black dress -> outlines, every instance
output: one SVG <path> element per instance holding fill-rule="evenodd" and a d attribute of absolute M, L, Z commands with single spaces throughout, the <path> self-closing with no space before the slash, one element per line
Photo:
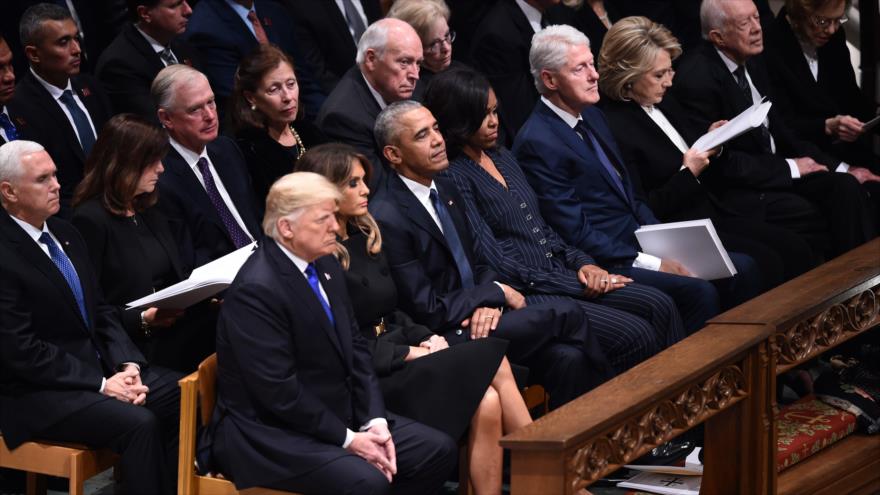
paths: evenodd
<path fill-rule="evenodd" d="M 355 228 L 349 228 L 349 239 L 342 241 L 350 253 L 351 261 L 346 280 L 351 299 L 361 331 L 369 341 L 373 354 L 373 364 L 379 378 L 387 409 L 438 429 L 457 439 L 462 436 L 500 364 L 507 346 L 506 341 L 490 338 L 471 341 L 409 361 L 403 360 L 409 351 L 408 346 L 417 346 L 433 334 L 428 328 L 415 323 L 405 314 L 397 310 L 397 292 L 384 254 L 370 256 L 366 249 L 366 236 Z M 374 325 L 384 320 L 386 332 L 377 337 Z"/>
<path fill-rule="evenodd" d="M 104 208 L 98 200 L 93 198 L 77 206 L 71 220 L 84 239 L 106 302 L 116 307 L 125 330 L 150 363 L 159 365 L 182 372 L 193 372 L 202 360 L 214 352 L 216 313 L 206 302 L 187 308 L 183 316 L 168 328 L 153 328 L 148 335 L 141 329 L 140 316 L 142 308 L 126 309 L 126 303 L 166 287 L 188 277 L 193 261 L 182 259 L 169 228 L 166 217 L 154 206 L 131 217 L 114 215 Z"/>
<path fill-rule="evenodd" d="M 272 183 L 282 176 L 292 172 L 301 151 L 298 146 L 286 147 L 272 138 L 265 129 L 249 127 L 239 130 L 236 134 L 236 141 L 245 158 L 251 179 L 253 191 L 262 211 L 264 201 Z M 308 148 L 327 142 L 327 138 L 311 123 L 304 121 L 296 121 L 294 127 L 304 146 Z"/>

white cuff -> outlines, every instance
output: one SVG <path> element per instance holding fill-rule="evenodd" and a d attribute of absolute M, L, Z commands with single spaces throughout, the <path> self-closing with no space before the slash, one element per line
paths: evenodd
<path fill-rule="evenodd" d="M 794 159 L 785 159 L 790 169 L 791 179 L 797 179 L 801 177 L 801 175 L 796 162 Z"/>
<path fill-rule="evenodd" d="M 659 271 L 662 262 L 661 258 L 651 255 L 645 253 L 639 252 L 632 265 L 635 268 L 640 268 L 649 270 L 654 271 Z"/>
<path fill-rule="evenodd" d="M 350 444 L 353 440 L 355 432 L 347 428 L 346 429 L 346 436 L 344 442 L 342 445 L 342 449 L 347 449 Z"/>
<path fill-rule="evenodd" d="M 107 381 L 105 377 L 102 377 L 102 382 L 99 391 L 99 393 L 103 394 L 106 384 Z"/>
<path fill-rule="evenodd" d="M 506 294 L 501 283 L 497 281 L 493 281 L 493 283 L 497 285 L 498 287 L 502 292 L 502 296 L 506 299 Z"/>
<path fill-rule="evenodd" d="M 374 418 L 369 421 L 358 430 L 362 432 L 368 430 L 374 426 L 380 424 L 385 425 L 387 428 L 388 424 L 387 419 L 379 417 L 380 418 Z"/>
<path fill-rule="evenodd" d="M 852 166 L 845 162 L 841 162 L 835 170 L 837 172 L 843 173 L 847 173 L 851 167 Z"/>

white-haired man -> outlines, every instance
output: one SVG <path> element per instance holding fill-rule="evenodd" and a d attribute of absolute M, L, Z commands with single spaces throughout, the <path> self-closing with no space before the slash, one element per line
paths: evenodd
<path fill-rule="evenodd" d="M 373 136 L 373 126 L 378 113 L 391 103 L 412 98 L 419 78 L 419 69 L 423 56 L 421 40 L 415 30 L 407 23 L 397 19 L 386 18 L 371 24 L 364 33 L 358 44 L 356 63 L 344 76 L 323 105 L 316 122 L 320 129 L 330 138 L 351 144 L 368 157 L 373 164 L 373 175 L 369 187 L 374 190 L 383 182 L 386 172 Z"/>
<path fill-rule="evenodd" d="M 214 94 L 207 79 L 201 72 L 182 64 L 173 64 L 161 70 L 151 85 L 151 94 L 158 107 L 158 118 L 169 134 L 171 147 L 163 162 L 167 172 L 160 176 L 158 187 L 160 198 L 158 206 L 178 228 L 174 232 L 184 258 L 193 261 L 194 268 L 248 244 L 259 237 L 259 208 L 253 195 L 244 157 L 235 143 L 227 137 L 218 137 L 219 122 Z"/>
<path fill-rule="evenodd" d="M 788 228 L 806 237 L 819 255 L 835 256 L 855 247 L 876 235 L 864 191 L 858 182 L 872 177 L 868 169 L 845 166 L 837 159 L 822 152 L 814 144 L 798 139 L 776 108 L 772 108 L 761 126 L 726 144 L 727 158 L 723 170 L 724 181 L 715 185 L 715 192 L 726 206 L 768 222 Z M 763 58 L 763 33 L 758 10 L 752 0 L 704 0 L 700 12 L 704 43 L 684 56 L 680 62 L 671 94 L 686 110 L 684 117 L 696 128 L 706 129 L 711 122 L 731 118 L 766 97 L 772 102 L 775 97 Z"/>
<path fill-rule="evenodd" d="M 386 411 L 368 348 L 359 330 L 347 292 L 344 272 L 333 255 L 336 248 L 338 188 L 317 173 L 299 172 L 283 176 L 270 188 L 263 225 L 266 239 L 242 268 L 227 292 L 219 318 L 217 335 L 218 397 L 208 445 L 202 444 L 199 450 L 213 453 L 198 464 L 232 478 L 239 490 L 256 486 L 306 493 L 408 494 L 437 492 L 454 465 L 456 450 L 455 440 L 441 432 Z"/>
<path fill-rule="evenodd" d="M 54 163 L 41 144 L 20 139 L 0 146 L 0 260 L 0 378 L 0 426 L 6 446 L 13 450 L 27 440 L 54 440 L 111 449 L 120 454 L 123 493 L 150 495 L 174 493 L 179 402 L 178 374 L 148 364 L 124 329 L 116 309 L 103 303 L 84 240 L 72 225 L 54 216 L 60 208 L 60 190 Z"/>

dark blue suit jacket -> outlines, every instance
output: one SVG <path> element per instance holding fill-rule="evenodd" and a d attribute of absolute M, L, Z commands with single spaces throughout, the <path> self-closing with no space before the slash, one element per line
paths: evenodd
<path fill-rule="evenodd" d="M 162 161 L 166 170 L 161 176 L 157 185 L 160 197 L 157 205 L 168 219 L 182 258 L 187 261 L 191 260 L 194 268 L 218 258 L 234 250 L 235 246 L 208 195 L 190 167 L 174 148 L 169 148 L 169 152 Z M 231 139 L 222 136 L 207 145 L 208 155 L 229 195 L 244 222 L 251 237 L 258 239 L 262 236 L 258 211 L 244 159 L 240 150 Z"/>
<path fill-rule="evenodd" d="M 232 93 L 234 74 L 242 58 L 257 48 L 258 42 L 242 18 L 223 0 L 201 0 L 195 7 L 183 37 L 199 51 L 203 67 L 214 91 L 221 103 Z M 255 10 L 270 43 L 277 45 L 291 57 L 296 65 L 297 78 L 300 89 L 300 104 L 311 118 L 315 117 L 325 97 L 299 49 L 295 36 L 295 27 L 287 11 L 271 0 L 255 0 Z"/>
<path fill-rule="evenodd" d="M 370 209 L 379 224 L 384 238 L 383 247 L 391 266 L 399 297 L 399 307 L 416 320 L 439 333 L 446 333 L 460 328 L 462 321 L 470 317 L 477 307 L 500 307 L 505 305 L 504 293 L 493 281 L 498 280 L 497 274 L 481 261 L 473 258 L 473 244 L 463 209 L 464 203 L 451 181 L 437 177 L 435 181 L 439 196 L 448 209 L 474 272 L 476 288 L 464 289 L 451 251 L 444 236 L 424 207 L 396 173 L 390 173 L 385 185 L 370 202 Z M 446 334 L 450 344 L 467 339 L 467 333 L 460 335 Z"/>
<path fill-rule="evenodd" d="M 200 450 L 213 449 L 214 460 L 222 472 L 232 477 L 238 489 L 269 485 L 310 472 L 333 460 L 350 454 L 341 447 L 346 437 L 346 428 L 356 430 L 373 418 L 387 417 L 384 402 L 373 368 L 368 344 L 359 331 L 347 292 L 345 276 L 336 260 L 331 255 L 316 260 L 317 275 L 331 305 L 335 326 L 331 323 L 305 277 L 274 241 L 267 238 L 240 270 L 226 294 L 217 329 L 217 403 L 211 423 Z"/>
<path fill-rule="evenodd" d="M 612 177 L 601 164 L 590 144 L 584 140 L 544 103 L 540 100 L 517 136 L 512 150 L 515 154 L 523 171 L 538 197 L 542 215 L 567 242 L 589 254 L 602 265 L 631 264 L 640 248 L 633 232 L 642 225 L 659 223 L 647 205 L 634 196 L 631 181 L 604 115 L 598 108 L 589 107 L 583 111 L 582 117 L 620 173 L 625 192 L 617 187 Z"/>

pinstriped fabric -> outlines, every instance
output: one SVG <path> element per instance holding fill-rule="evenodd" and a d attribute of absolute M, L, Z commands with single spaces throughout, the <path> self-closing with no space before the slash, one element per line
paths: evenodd
<path fill-rule="evenodd" d="M 679 340 L 684 336 L 680 318 L 671 299 L 659 290 L 635 283 L 591 301 L 580 299 L 584 289 L 575 272 L 584 264 L 596 264 L 590 256 L 564 242 L 546 223 L 540 214 L 536 197 L 512 154 L 504 148 L 488 153 L 507 184 L 507 189 L 476 163 L 464 155 L 451 162 L 446 174 L 453 179 L 464 200 L 466 214 L 473 234 L 475 253 L 497 271 L 504 282 L 528 294 L 527 301 L 531 303 L 546 302 L 565 296 L 573 296 L 589 316 L 592 330 L 596 333 L 603 350 L 617 371 L 623 371 Z"/>

